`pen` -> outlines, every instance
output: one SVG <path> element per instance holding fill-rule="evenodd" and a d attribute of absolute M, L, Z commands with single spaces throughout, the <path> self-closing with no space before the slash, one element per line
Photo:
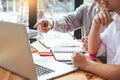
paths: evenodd
<path fill-rule="evenodd" d="M 83 51 L 81 51 L 79 52 L 86 56 L 91 60 L 95 60 L 95 57 L 92 55 L 87 54 L 87 52 Z"/>
<path fill-rule="evenodd" d="M 85 54 L 87 52 L 83 51 L 80 51 L 80 53 Z"/>

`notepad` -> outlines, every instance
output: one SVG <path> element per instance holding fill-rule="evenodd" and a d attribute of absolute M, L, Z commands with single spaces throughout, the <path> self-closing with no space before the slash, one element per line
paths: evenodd
<path fill-rule="evenodd" d="M 78 52 L 82 51 L 82 52 L 84 51 L 80 48 L 82 47 L 51 47 L 52 52 L 54 57 L 57 61 L 68 63 L 71 63 L 72 58 L 71 60 L 71 58 L 74 52 L 78 51 Z"/>

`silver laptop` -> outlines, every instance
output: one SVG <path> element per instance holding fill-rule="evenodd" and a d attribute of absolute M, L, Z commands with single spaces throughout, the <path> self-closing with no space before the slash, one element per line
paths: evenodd
<path fill-rule="evenodd" d="M 0 21 L 0 66 L 19 75 L 25 78 L 25 79 L 32 80 L 46 80 L 54 78 L 62 75 L 76 70 L 77 68 L 71 65 L 69 65 L 52 60 L 44 58 L 39 57 L 41 56 L 36 55 L 32 55 L 28 38 L 26 31 L 26 27 L 24 25 L 20 24 L 12 23 L 8 22 L 4 22 Z"/>

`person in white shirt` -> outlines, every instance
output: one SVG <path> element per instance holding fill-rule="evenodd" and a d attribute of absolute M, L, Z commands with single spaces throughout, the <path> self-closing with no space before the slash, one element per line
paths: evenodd
<path fill-rule="evenodd" d="M 92 72 L 93 73 L 102 77 L 106 80 L 120 80 L 120 48 L 120 5 L 120 0 L 101 0 L 101 3 L 104 5 L 105 9 L 106 10 L 99 12 L 96 16 L 95 15 L 92 23 L 92 27 L 89 34 L 88 39 L 88 51 L 90 55 L 94 55 L 95 56 L 103 54 L 106 54 L 107 58 L 107 64 L 105 64 L 98 62 L 93 61 L 84 56 L 78 52 L 74 53 L 73 57 L 73 62 L 74 66 L 75 66 L 86 71 Z M 107 25 L 109 25 L 108 26 L 103 33 L 100 33 L 100 28 Z M 110 11 L 115 11 L 117 14 L 112 18 L 109 12 L 112 12 Z"/>

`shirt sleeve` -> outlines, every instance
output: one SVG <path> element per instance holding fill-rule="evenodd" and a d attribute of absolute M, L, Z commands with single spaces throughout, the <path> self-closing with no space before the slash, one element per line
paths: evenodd
<path fill-rule="evenodd" d="M 57 18 L 53 18 L 53 24 L 54 22 L 53 26 L 54 24 L 53 30 L 61 32 L 69 32 L 74 30 L 80 28 L 80 27 L 82 24 L 83 15 L 84 7 L 86 6 L 82 5 L 79 7 L 73 12 L 60 18 L 55 17 Z M 62 14 L 61 13 L 61 15 L 62 15 Z"/>
<path fill-rule="evenodd" d="M 84 26 L 85 26 L 86 32 L 88 33 L 90 29 L 93 18 L 95 14 L 99 11 L 98 7 L 97 7 L 95 2 L 94 2 L 89 5 L 85 4 L 81 5 L 73 12 L 69 14 L 59 18 L 55 17 L 57 18 L 53 18 L 53 29 L 52 30 L 61 32 L 65 33 L 73 31 L 78 29 Z"/>

